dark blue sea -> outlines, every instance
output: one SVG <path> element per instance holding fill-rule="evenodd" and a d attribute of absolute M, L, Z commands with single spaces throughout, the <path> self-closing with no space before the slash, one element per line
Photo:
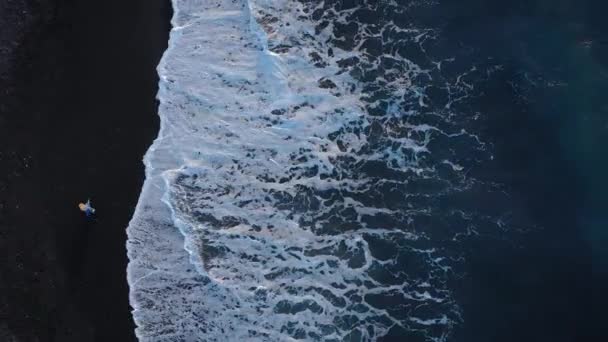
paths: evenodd
<path fill-rule="evenodd" d="M 129 279 L 138 337 L 143 341 L 512 341 L 594 341 L 599 335 L 608 264 L 608 180 L 608 91 L 608 23 L 603 19 L 608 7 L 599 1 L 494 1 L 406 0 L 364 1 L 174 0 L 173 28 L 168 48 L 159 67 L 161 132 L 146 156 L 147 177 L 137 210 L 129 228 Z"/>

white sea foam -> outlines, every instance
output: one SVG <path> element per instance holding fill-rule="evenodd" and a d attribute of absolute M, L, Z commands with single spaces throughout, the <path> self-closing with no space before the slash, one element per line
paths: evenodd
<path fill-rule="evenodd" d="M 433 180 L 435 169 L 446 164 L 455 175 L 463 170 L 459 161 L 442 157 L 434 163 L 428 161 L 433 137 L 468 137 L 477 144 L 476 137 L 464 131 L 450 131 L 425 123 L 384 124 L 382 145 L 369 140 L 378 121 L 369 115 L 368 109 L 383 106 L 388 118 L 412 115 L 394 103 L 362 98 L 361 85 L 339 62 L 355 57 L 365 59 L 360 47 L 347 51 L 330 45 L 332 24 L 315 33 L 315 24 L 301 15 L 315 9 L 295 1 L 239 0 L 175 0 L 170 45 L 159 66 L 161 132 L 145 156 L 146 180 L 135 214 L 128 228 L 129 280 L 137 337 L 142 341 L 205 341 L 374 340 L 395 326 L 422 332 L 430 341 L 445 338 L 459 313 L 444 282 L 450 270 L 448 259 L 432 246 L 415 246 L 415 241 L 430 240 L 423 228 L 410 229 L 416 215 L 428 215 L 430 209 L 411 204 L 404 190 L 410 186 L 405 174 Z M 414 97 L 418 106 L 427 107 L 423 90 L 412 83 L 416 75 L 429 73 L 403 57 L 390 55 L 408 68 L 405 74 L 377 77 L 393 98 Z M 403 179 L 378 179 L 357 169 L 376 160 L 387 170 L 405 175 Z M 429 31 L 397 28 L 396 33 L 409 35 L 414 42 L 424 40 Z M 394 205 L 379 199 L 393 191 L 401 196 Z M 379 244 L 392 251 L 388 257 L 374 251 L 372 244 Z M 410 224 L 399 228 L 380 218 L 391 218 Z M 323 66 L 315 65 L 316 55 L 323 55 Z M 416 264 L 414 272 L 399 263 Z"/>

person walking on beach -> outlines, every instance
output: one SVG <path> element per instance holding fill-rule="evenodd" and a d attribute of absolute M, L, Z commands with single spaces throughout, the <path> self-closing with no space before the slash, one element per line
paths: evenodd
<path fill-rule="evenodd" d="M 87 217 L 91 217 L 95 212 L 95 210 L 91 205 L 90 199 L 88 199 L 86 203 L 79 203 L 78 206 L 80 210 L 84 212 Z"/>

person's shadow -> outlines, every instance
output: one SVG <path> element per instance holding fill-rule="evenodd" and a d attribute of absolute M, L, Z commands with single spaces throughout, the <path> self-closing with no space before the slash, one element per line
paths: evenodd
<path fill-rule="evenodd" d="M 78 222 L 69 242 L 67 257 L 67 272 L 71 290 L 72 289 L 80 287 L 83 280 L 84 269 L 88 255 L 87 250 L 89 246 L 89 239 L 93 229 L 94 229 L 97 221 L 95 216 L 87 217 L 83 215 Z"/>

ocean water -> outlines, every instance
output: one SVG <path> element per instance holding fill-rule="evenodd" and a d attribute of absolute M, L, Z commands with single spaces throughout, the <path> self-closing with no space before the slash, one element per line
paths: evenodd
<path fill-rule="evenodd" d="M 448 341 L 465 320 L 457 289 L 467 276 L 467 259 L 471 246 L 484 241 L 507 241 L 536 228 L 514 208 L 509 186 L 496 172 L 496 147 L 487 125 L 495 108 L 486 104 L 488 87 L 512 73 L 502 60 L 446 34 L 447 10 L 436 1 L 173 0 L 174 13 L 169 46 L 158 68 L 161 131 L 145 157 L 147 178 L 135 214 L 128 229 L 129 280 L 137 337 L 142 341 L 374 341 L 396 334 L 403 341 Z M 556 88 L 565 86 L 558 77 L 522 72 L 510 84 L 514 100 L 523 103 L 533 87 Z"/>

